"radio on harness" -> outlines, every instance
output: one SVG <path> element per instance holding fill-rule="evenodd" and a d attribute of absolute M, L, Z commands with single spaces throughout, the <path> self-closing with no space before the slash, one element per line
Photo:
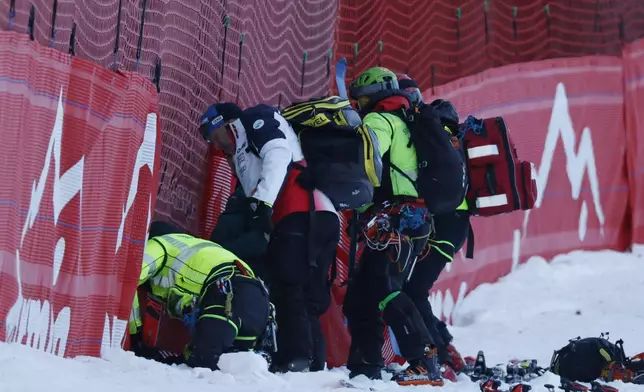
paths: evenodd
<path fill-rule="evenodd" d="M 483 216 L 492 216 L 519 210 L 528 210 L 533 208 L 537 198 L 537 189 L 533 164 L 519 159 L 508 129 L 502 117 L 478 119 L 470 115 L 461 126 L 459 131 L 462 135 L 462 142 L 466 158 L 470 184 L 466 197 L 471 211 L 474 215 Z"/>

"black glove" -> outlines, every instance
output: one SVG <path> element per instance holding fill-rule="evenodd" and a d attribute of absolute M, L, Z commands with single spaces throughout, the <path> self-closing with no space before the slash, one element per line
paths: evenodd
<path fill-rule="evenodd" d="M 272 221 L 272 207 L 264 202 L 254 198 L 248 198 L 248 213 L 247 217 L 250 229 L 263 233 L 267 240 L 273 228 Z"/>

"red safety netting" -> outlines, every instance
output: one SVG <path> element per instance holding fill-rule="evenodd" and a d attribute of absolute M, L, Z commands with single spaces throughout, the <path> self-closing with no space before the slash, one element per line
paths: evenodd
<path fill-rule="evenodd" d="M 631 216 L 633 251 L 642 254 L 644 242 L 644 167 L 643 163 L 644 151 L 644 40 L 639 40 L 625 47 L 623 52 L 625 113 L 625 127 L 627 131 L 627 149 L 629 181 L 631 196 Z"/>
<path fill-rule="evenodd" d="M 514 63 L 561 57 L 573 57 L 598 54 L 620 56 L 623 44 L 644 36 L 644 2 L 633 0 L 620 1 L 608 0 L 501 0 L 486 1 L 472 0 L 373 0 L 368 2 L 359 0 L 342 0 L 340 6 L 336 47 L 339 56 L 346 56 L 350 66 L 347 78 L 352 78 L 359 72 L 371 66 L 382 65 L 398 72 L 406 71 L 426 89 L 491 68 Z"/>
<path fill-rule="evenodd" d="M 162 179 L 158 195 L 157 218 L 172 221 L 195 233 L 199 231 L 204 193 L 208 170 L 206 147 L 196 128 L 199 116 L 208 105 L 219 100 L 233 100 L 244 106 L 261 102 L 284 105 L 295 99 L 327 92 L 331 60 L 328 55 L 333 43 L 337 6 L 335 1 L 247 1 L 171 0 L 123 1 L 119 16 L 119 0 L 87 1 L 59 0 L 56 14 L 54 48 L 67 52 L 74 22 L 76 26 L 75 39 L 77 55 L 106 67 L 118 64 L 120 69 L 138 72 L 148 78 L 154 78 L 156 64 L 160 61 L 161 71 L 159 102 L 162 124 Z M 50 45 L 54 1 L 47 0 L 16 1 L 15 18 L 9 19 L 9 0 L 1 0 L 0 5 L 0 28 L 26 32 L 32 3 L 35 11 L 34 39 L 44 45 Z M 137 65 L 137 48 L 144 4 L 146 4 L 140 58 Z M 224 28 L 224 20 L 229 21 L 228 28 Z M 114 56 L 118 36 L 118 48 Z"/>
<path fill-rule="evenodd" d="M 153 85 L 136 73 L 117 74 L 94 63 L 47 48 L 29 40 L 27 35 L 0 31 L 0 132 L 3 141 L 0 148 L 2 179 L 0 186 L 0 294 L 0 341 L 18 342 L 60 355 L 99 355 L 103 347 L 120 347 L 137 284 L 145 237 L 158 182 L 159 153 L 156 147 L 159 143 L 157 95 Z"/>
<path fill-rule="evenodd" d="M 345 56 L 360 70 L 379 63 L 399 71 L 407 71 L 428 88 L 496 66 L 555 57 L 595 54 L 620 55 L 622 45 L 644 35 L 644 2 L 604 0 L 511 0 L 479 1 L 375 0 L 370 2 L 347 0 L 337 2 L 235 1 L 214 2 L 202 0 L 175 1 L 147 0 L 144 11 L 140 2 L 120 2 L 82 2 L 59 0 L 54 14 L 54 1 L 16 2 L 12 15 L 9 0 L 0 3 L 0 28 L 26 32 L 32 4 L 34 17 L 33 35 L 36 41 L 66 52 L 73 32 L 76 54 L 106 67 L 115 65 L 153 79 L 156 64 L 161 64 L 160 110 L 163 122 L 162 184 L 159 189 L 158 218 L 171 220 L 194 232 L 213 224 L 204 222 L 203 197 L 207 172 L 206 149 L 194 127 L 197 117 L 206 105 L 218 99 L 237 100 L 243 105 L 258 102 L 285 104 L 300 97 L 320 94 L 326 91 L 334 60 L 327 55 L 333 44 L 335 22 L 338 15 L 337 52 L 333 57 Z M 143 37 L 138 62 L 137 49 L 140 31 Z M 55 13 L 55 30 L 52 38 L 52 24 Z M 349 78 L 356 72 L 350 67 Z"/>

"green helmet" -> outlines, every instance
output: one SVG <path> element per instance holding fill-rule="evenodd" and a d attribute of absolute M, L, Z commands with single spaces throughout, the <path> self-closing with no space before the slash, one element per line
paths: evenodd
<path fill-rule="evenodd" d="M 396 74 L 384 67 L 373 67 L 363 72 L 349 87 L 349 94 L 352 99 L 357 99 L 361 96 L 368 96 L 384 90 L 390 90 L 399 88 Z"/>

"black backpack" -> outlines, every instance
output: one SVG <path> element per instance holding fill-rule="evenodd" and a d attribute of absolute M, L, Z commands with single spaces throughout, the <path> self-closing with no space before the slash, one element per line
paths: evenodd
<path fill-rule="evenodd" d="M 382 176 L 382 164 L 377 137 L 373 131 L 363 124 L 359 115 L 352 107 L 349 100 L 336 96 L 330 96 L 294 104 L 281 111 L 281 115 L 291 124 L 299 138 L 307 166 L 298 180 L 306 188 L 317 188 L 329 197 L 337 210 L 347 210 L 360 208 L 372 202 L 375 187 L 379 187 Z"/>
<path fill-rule="evenodd" d="M 415 146 L 418 164 L 418 176 L 415 182 L 401 170 L 391 163 L 391 167 L 413 183 L 419 196 L 424 199 L 426 206 L 432 214 L 441 214 L 455 211 L 463 201 L 467 191 L 468 183 L 465 161 L 462 152 L 451 143 L 452 134 L 448 127 L 444 125 L 434 105 L 421 103 L 401 112 L 401 117 L 409 127 L 410 133 L 410 141 Z"/>
<path fill-rule="evenodd" d="M 603 338 L 592 337 L 581 339 L 579 338 L 570 340 L 569 344 L 554 352 L 550 366 L 550 371 L 560 376 L 573 381 L 589 382 L 601 377 L 603 369 L 610 363 L 614 361 L 619 362 L 625 362 L 627 359 L 624 352 L 621 339 L 614 344 Z"/>

